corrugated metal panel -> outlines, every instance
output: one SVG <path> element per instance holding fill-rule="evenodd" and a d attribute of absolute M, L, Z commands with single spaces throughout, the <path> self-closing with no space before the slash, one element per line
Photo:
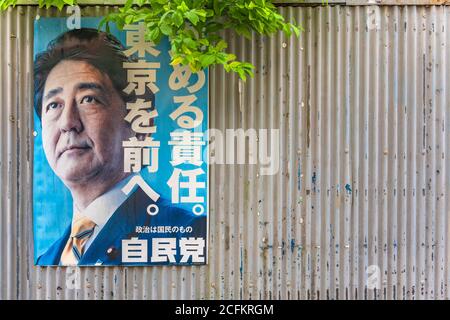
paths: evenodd
<path fill-rule="evenodd" d="M 277 36 L 271 39 L 257 37 L 249 41 L 227 34 L 231 49 L 257 66 L 256 77 L 243 85 L 233 76 L 218 68 L 211 70 L 210 125 L 214 128 L 279 128 L 281 139 L 280 174 L 273 176 L 261 176 L 256 165 L 216 165 L 211 167 L 210 186 L 210 253 L 208 266 L 191 267 L 106 268 L 81 268 L 81 289 L 71 289 L 72 270 L 64 268 L 39 268 L 33 266 L 31 186 L 32 176 L 32 65 L 33 21 L 37 15 L 45 16 L 50 14 L 35 7 L 19 7 L 0 15 L 0 46 L 2 50 L 0 69 L 0 102 L 1 157 L 0 298 L 63 299 L 211 299 L 249 298 L 254 299 L 449 299 L 449 207 L 450 174 L 448 151 L 450 147 L 449 77 L 450 73 L 449 24 L 450 8 L 444 6 L 422 7 L 354 7 L 283 7 L 283 14 L 302 23 L 306 30 L 299 41 Z M 366 268 L 373 265 L 381 270 L 381 290 L 368 290 Z M 85 14 L 104 14 L 108 7 L 83 8 Z"/>
<path fill-rule="evenodd" d="M 366 5 L 378 5 L 382 6 L 387 5 L 412 5 L 416 6 L 429 5 L 448 5 L 450 1 L 446 0 L 345 0 L 345 4 L 350 6 L 355 5 L 359 6 Z"/>
<path fill-rule="evenodd" d="M 345 0 L 302 0 L 272 0 L 271 2 L 277 5 L 301 5 L 308 4 L 341 3 L 345 3 Z M 126 2 L 126 0 L 78 0 L 77 4 L 81 6 L 95 6 L 99 5 L 106 6 L 113 6 L 124 5 Z M 23 5 L 38 6 L 38 2 L 34 0 L 16 0 L 16 5 Z M 406 1 L 426 1 L 424 0 L 403 0 Z M 358 0 L 361 1 L 372 1 L 370 0 Z"/>
<path fill-rule="evenodd" d="M 277 6 L 291 6 L 318 5 L 334 4 L 357 5 L 433 5 L 450 4 L 449 0 L 270 0 Z M 124 5 L 127 0 L 78 0 L 77 3 L 81 6 L 93 6 L 100 5 L 111 6 Z M 17 5 L 27 5 L 36 6 L 39 4 L 34 0 L 17 0 Z"/>

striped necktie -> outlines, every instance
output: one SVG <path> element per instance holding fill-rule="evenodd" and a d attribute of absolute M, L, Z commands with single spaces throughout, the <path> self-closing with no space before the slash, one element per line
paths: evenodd
<path fill-rule="evenodd" d="M 72 228 L 70 236 L 62 253 L 61 258 L 61 265 L 72 266 L 77 265 L 79 261 L 82 257 L 84 253 L 84 247 L 89 238 L 91 237 L 94 231 L 96 224 L 91 220 L 86 217 L 81 217 L 72 224 Z"/>

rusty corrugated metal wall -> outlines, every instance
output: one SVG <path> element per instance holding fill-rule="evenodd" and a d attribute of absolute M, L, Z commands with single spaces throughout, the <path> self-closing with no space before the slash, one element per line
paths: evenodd
<path fill-rule="evenodd" d="M 445 299 L 449 298 L 449 242 L 450 138 L 450 49 L 450 8 L 445 6 L 363 6 L 287 7 L 281 9 L 285 16 L 301 22 L 305 29 L 299 41 L 278 36 L 268 39 L 256 37 L 250 42 L 227 34 L 232 50 L 237 51 L 239 58 L 250 61 L 257 66 L 256 77 L 244 84 L 219 69 L 210 70 L 210 127 L 224 130 L 228 128 L 280 128 L 280 173 L 273 176 L 260 176 L 256 165 L 216 165 L 210 167 L 210 238 L 209 265 L 197 267 L 82 268 L 79 289 L 68 286 L 73 269 L 33 267 L 32 218 L 32 75 L 33 23 L 36 16 L 49 16 L 49 12 L 29 6 L 21 6 L 0 15 L 0 101 L 1 173 L 0 195 L 0 299 L 231 299 Z M 369 289 L 366 268 L 380 271 L 380 290 Z M 104 14 L 111 8 L 92 7 L 83 9 L 83 16 Z"/>

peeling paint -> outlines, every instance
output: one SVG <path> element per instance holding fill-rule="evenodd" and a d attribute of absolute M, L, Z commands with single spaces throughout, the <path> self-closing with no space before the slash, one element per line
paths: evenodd
<path fill-rule="evenodd" d="M 349 195 L 350 194 L 352 193 L 351 185 L 350 184 L 346 184 L 345 187 L 345 189 Z"/>

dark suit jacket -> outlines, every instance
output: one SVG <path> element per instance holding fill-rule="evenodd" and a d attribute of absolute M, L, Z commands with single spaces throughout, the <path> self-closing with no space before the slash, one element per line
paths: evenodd
<path fill-rule="evenodd" d="M 155 237 L 166 238 L 177 238 L 177 245 L 176 264 L 179 264 L 181 257 L 178 242 L 181 237 L 201 237 L 205 239 L 205 248 L 203 254 L 206 262 L 206 247 L 207 243 L 206 234 L 206 216 L 197 216 L 183 209 L 174 206 L 167 200 L 160 198 L 156 203 L 159 209 L 158 215 L 150 216 L 147 212 L 147 206 L 155 202 L 150 198 L 138 187 L 135 192 L 129 196 L 127 200 L 119 207 L 93 241 L 80 260 L 78 265 L 150 265 L 165 264 L 169 263 L 150 263 L 152 241 L 150 240 Z M 130 239 L 134 237 L 148 240 L 148 263 L 122 263 L 122 240 Z M 68 240 L 71 229 L 71 225 L 69 225 L 60 239 L 59 239 L 43 254 L 36 260 L 36 265 L 59 265 L 62 252 Z M 136 226 L 165 226 L 192 227 L 192 232 L 188 233 L 172 233 L 168 234 L 160 233 L 136 233 Z M 187 263 L 191 264 L 191 258 Z"/>

